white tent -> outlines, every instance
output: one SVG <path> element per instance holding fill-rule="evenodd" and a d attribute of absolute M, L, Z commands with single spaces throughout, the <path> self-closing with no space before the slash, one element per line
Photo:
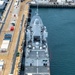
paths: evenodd
<path fill-rule="evenodd" d="M 28 75 L 32 75 L 32 73 L 28 73 Z"/>

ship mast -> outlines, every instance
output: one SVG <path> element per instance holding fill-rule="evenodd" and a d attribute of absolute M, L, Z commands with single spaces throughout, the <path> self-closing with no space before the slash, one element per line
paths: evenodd
<path fill-rule="evenodd" d="M 38 4 L 37 0 L 35 0 L 37 6 L 36 15 L 38 15 Z"/>

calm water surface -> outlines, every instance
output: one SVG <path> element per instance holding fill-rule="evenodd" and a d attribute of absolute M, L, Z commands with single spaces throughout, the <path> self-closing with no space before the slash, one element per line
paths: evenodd
<path fill-rule="evenodd" d="M 58 9 L 44 8 L 40 8 L 39 11 L 39 13 L 42 19 L 44 24 L 47 28 L 48 32 L 48 43 L 50 55 L 51 63 L 50 61 L 51 67 L 50 66 L 51 70 L 51 75 L 75 75 L 75 9 Z M 32 17 L 34 13 L 35 15 L 35 10 L 37 9 L 33 8 L 32 9 Z"/>

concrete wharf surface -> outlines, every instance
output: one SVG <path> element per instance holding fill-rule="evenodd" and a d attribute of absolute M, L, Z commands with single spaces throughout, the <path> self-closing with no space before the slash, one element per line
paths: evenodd
<path fill-rule="evenodd" d="M 26 22 L 26 19 L 28 17 L 29 5 L 27 4 L 26 3 L 28 2 L 28 0 L 23 2 L 23 3 L 21 3 L 21 9 L 20 9 L 21 12 L 19 13 L 20 15 L 21 13 L 25 15 L 25 17 L 24 17 L 24 22 L 23 22 L 22 31 L 21 31 L 21 36 L 20 36 L 21 37 L 19 43 L 18 51 L 20 53 L 19 57 L 16 58 L 16 64 L 15 64 L 14 75 L 18 75 L 18 72 L 19 72 L 19 67 L 18 66 L 20 62 L 21 58 L 20 56 L 22 52 L 21 48 L 23 47 L 21 45 L 23 41 L 24 38 L 24 34 L 25 34 L 25 28 L 27 24 L 25 23 Z M 24 24 L 26 24 L 26 25 L 24 25 Z M 25 26 L 25 27 L 24 26 Z"/>
<path fill-rule="evenodd" d="M 9 53 L 7 54 L 2 54 L 4 55 L 0 54 L 0 59 L 3 59 L 5 64 L 4 67 L 3 71 L 3 75 L 9 75 L 11 67 L 11 65 L 13 54 L 14 50 L 13 52 L 14 48 L 14 45 L 13 47 L 14 43 L 13 42 L 15 41 L 13 37 L 13 41 L 11 42 L 9 46 L 10 48 L 9 49 Z M 0 36 L 0 48 L 4 37 L 4 35 L 5 33 L 9 31 L 7 30 L 12 16 L 13 6 L 14 8 L 13 4 L 14 6 L 14 2 L 13 1 L 12 7 L 11 7 L 9 12 L 5 23 L 1 33 Z M 14 36 L 16 35 L 15 33 Z M 16 29 L 15 28 L 15 30 L 16 30 Z"/>
<path fill-rule="evenodd" d="M 6 7 L 2 15 L 2 21 L 1 22 L 3 23 L 0 23 L 0 34 L 5 23 L 7 17 L 9 13 L 9 11 L 12 5 L 13 1 L 14 0 L 9 0 L 9 2 Z"/>
<path fill-rule="evenodd" d="M 6 20 L 3 28 L 0 35 L 0 46 L 1 46 L 3 39 L 5 33 L 9 31 L 7 30 L 12 16 L 13 6 L 14 8 L 13 4 L 14 6 L 14 2 L 13 1 L 12 7 L 11 7 Z"/>
<path fill-rule="evenodd" d="M 20 11 L 18 16 L 18 20 L 17 20 L 15 28 L 13 37 L 11 42 L 10 43 L 8 50 L 8 54 L 0 54 L 0 60 L 3 59 L 5 64 L 4 65 L 3 74 L 1 75 L 9 75 L 11 71 L 12 64 L 13 60 L 12 61 L 15 50 L 14 52 L 15 49 L 16 43 L 18 37 L 20 25 L 23 13 L 25 16 L 25 21 L 27 16 L 28 16 L 28 8 L 29 8 L 28 4 L 25 3 L 29 0 L 22 2 L 21 5 Z M 14 2 L 17 0 L 14 0 L 12 5 L 9 11 L 8 15 L 6 19 L 6 21 L 0 35 L 0 48 L 4 37 L 5 32 L 6 33 L 9 32 L 8 27 L 10 23 L 12 17 L 12 13 L 14 8 Z M 24 31 L 25 33 L 24 29 L 25 29 L 23 25 L 21 33 L 21 37 L 19 45 L 18 52 L 20 52 L 19 49 L 20 51 L 21 44 L 23 40 L 24 34 L 25 34 Z M 18 57 L 17 56 L 16 61 L 14 72 L 14 75 L 18 75 L 18 70 L 17 72 L 18 68 L 17 66 L 20 60 L 20 57 Z"/>
<path fill-rule="evenodd" d="M 38 5 L 39 7 L 52 8 L 75 8 L 75 3 L 63 3 L 63 4 L 56 2 L 51 2 L 47 3 L 39 3 Z M 31 4 L 33 3 L 30 4 L 31 6 L 32 7 L 38 6 L 35 4 Z"/>

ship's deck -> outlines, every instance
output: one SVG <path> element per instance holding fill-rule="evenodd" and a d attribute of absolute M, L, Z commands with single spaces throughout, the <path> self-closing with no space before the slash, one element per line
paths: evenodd
<path fill-rule="evenodd" d="M 29 54 L 28 58 L 25 58 L 25 74 L 32 73 L 32 75 L 41 75 L 39 74 L 44 75 L 50 75 L 50 70 L 49 61 L 49 57 L 46 56 L 45 50 L 32 50 Z M 47 62 L 47 66 L 42 65 L 44 64 L 44 60 L 48 61 Z M 31 62 L 32 64 L 30 67 Z M 26 52 L 26 54 L 27 54 L 27 53 Z"/>
<path fill-rule="evenodd" d="M 26 23 L 26 19 L 28 17 L 29 5 L 28 4 L 26 4 L 29 0 L 25 1 L 21 3 L 21 8 L 20 9 L 21 12 L 20 12 L 20 15 L 23 14 L 25 15 L 25 18 L 24 18 L 24 23 L 23 23 L 22 31 L 21 31 L 21 36 L 20 37 L 21 37 L 19 42 L 18 52 L 22 53 L 21 51 L 23 50 L 20 49 L 23 47 L 21 45 L 24 40 L 23 40 L 24 39 L 24 34 L 25 34 L 25 28 L 24 28 L 24 25 L 26 27 L 27 23 Z M 18 67 L 19 63 L 22 63 L 20 62 L 21 61 L 21 57 L 20 56 L 16 58 L 15 69 L 14 69 L 14 75 L 18 75 L 18 72 L 19 72 L 19 67 Z M 25 25 L 26 24 L 26 25 Z"/>

